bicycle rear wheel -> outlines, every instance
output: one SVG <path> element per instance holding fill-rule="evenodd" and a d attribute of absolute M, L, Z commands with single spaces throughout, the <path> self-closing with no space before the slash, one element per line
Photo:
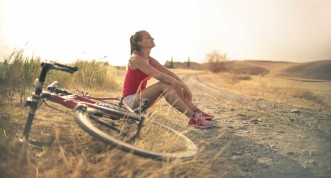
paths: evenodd
<path fill-rule="evenodd" d="M 121 119 L 114 120 L 105 115 L 101 116 L 100 114 L 92 114 L 86 111 L 86 109 L 77 109 L 75 115 L 76 121 L 80 127 L 94 137 L 104 142 L 115 146 L 123 151 L 129 152 L 139 156 L 160 160 L 165 159 L 187 158 L 191 158 L 197 153 L 197 147 L 191 140 L 181 133 L 163 124 L 151 119 L 145 119 L 141 130 L 137 138 L 138 123 L 141 118 L 138 114 L 132 115 L 131 112 L 129 116 L 123 115 Z"/>

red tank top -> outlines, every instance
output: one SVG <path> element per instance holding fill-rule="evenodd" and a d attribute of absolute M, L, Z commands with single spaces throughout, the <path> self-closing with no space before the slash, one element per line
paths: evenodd
<path fill-rule="evenodd" d="M 122 94 L 123 97 L 136 93 L 140 90 L 142 90 L 141 91 L 145 89 L 147 85 L 147 81 L 151 78 L 150 76 L 142 72 L 141 70 L 137 69 L 132 69 L 128 66 L 127 65 L 127 70 L 125 76 Z M 152 59 L 153 59 L 152 57 L 148 57 L 150 66 L 153 66 Z"/>

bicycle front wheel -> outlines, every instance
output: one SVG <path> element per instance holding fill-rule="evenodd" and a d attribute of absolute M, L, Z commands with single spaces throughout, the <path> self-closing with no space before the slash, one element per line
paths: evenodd
<path fill-rule="evenodd" d="M 145 119 L 142 128 L 138 130 L 139 126 L 137 119 L 141 119 L 139 115 L 132 116 L 132 113 L 128 116 L 123 115 L 123 117 L 115 120 L 111 119 L 107 116 L 98 114 L 92 114 L 83 109 L 77 109 L 75 115 L 76 121 L 80 127 L 94 137 L 108 144 L 114 145 L 121 150 L 127 152 L 143 157 L 161 160 L 164 159 L 191 158 L 197 153 L 197 147 L 191 140 L 181 133 L 163 124 L 151 119 Z"/>

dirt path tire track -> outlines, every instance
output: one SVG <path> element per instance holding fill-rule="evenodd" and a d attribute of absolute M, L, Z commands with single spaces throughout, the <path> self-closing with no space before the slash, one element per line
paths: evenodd
<path fill-rule="evenodd" d="M 212 167 L 215 177 L 222 175 L 226 177 L 331 177 L 331 117 L 309 108 L 298 108 L 298 107 L 261 99 L 257 99 L 248 97 L 222 89 L 210 86 L 200 81 L 194 74 L 181 76 L 184 82 L 191 87 L 193 93 L 198 96 L 195 100 L 201 105 L 207 108 L 211 108 L 210 111 L 216 113 L 216 123 L 221 126 L 210 130 L 207 132 L 199 131 L 206 136 L 191 136 L 198 141 L 201 139 L 208 139 L 210 144 L 206 148 L 206 159 L 212 158 L 219 153 L 222 148 L 223 154 L 212 162 Z M 292 113 L 291 109 L 299 109 L 299 113 Z M 222 137 L 218 137 L 222 133 Z"/>

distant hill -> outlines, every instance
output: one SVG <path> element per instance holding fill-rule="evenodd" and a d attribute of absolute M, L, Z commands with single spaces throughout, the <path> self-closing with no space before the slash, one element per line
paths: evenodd
<path fill-rule="evenodd" d="M 274 75 L 278 73 L 278 71 L 288 67 L 291 66 L 295 65 L 296 63 L 287 62 L 279 61 L 269 61 L 263 60 L 265 61 L 259 60 L 253 60 L 235 61 L 235 60 L 230 62 L 235 68 L 237 67 L 244 69 L 245 68 L 252 70 L 260 68 L 261 69 L 259 70 L 264 69 L 268 71 L 268 75 Z M 241 67 L 238 66 L 243 66 Z"/>
<path fill-rule="evenodd" d="M 231 69 L 234 70 L 238 73 L 238 71 L 242 71 L 245 73 L 246 70 L 250 71 L 264 69 L 268 71 L 268 75 L 282 76 L 286 77 L 299 78 L 309 79 L 326 80 L 331 80 L 331 60 L 318 61 L 302 63 L 287 62 L 281 61 L 270 61 L 250 60 L 238 61 L 234 60 L 232 61 L 228 61 L 226 65 Z M 194 63 L 196 62 L 190 62 L 190 66 L 189 68 L 187 62 L 173 62 L 173 68 L 187 68 L 201 70 L 208 70 L 208 65 L 206 64 Z"/>
<path fill-rule="evenodd" d="M 322 61 L 318 61 L 303 63 L 292 66 L 279 71 L 278 75 L 282 76 L 300 78 L 312 79 L 327 80 L 331 80 L 331 60 L 326 60 Z"/>
<path fill-rule="evenodd" d="M 269 75 L 277 75 L 279 72 L 280 71 L 284 69 L 298 64 L 298 63 L 289 62 L 279 61 L 271 61 L 253 60 L 246 60 L 241 62 L 246 63 L 247 63 L 251 65 L 262 67 L 268 70 L 269 70 L 268 76 Z"/>

